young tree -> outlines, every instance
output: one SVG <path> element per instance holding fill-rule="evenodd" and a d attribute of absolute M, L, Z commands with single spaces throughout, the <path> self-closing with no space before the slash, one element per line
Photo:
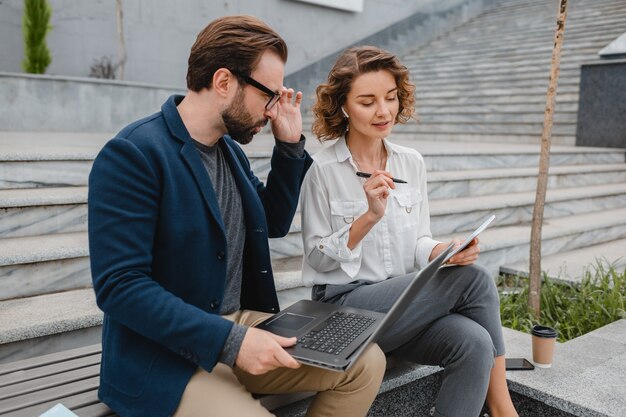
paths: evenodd
<path fill-rule="evenodd" d="M 556 92 L 564 30 L 567 13 L 567 0 L 560 0 L 554 44 L 552 53 L 550 77 L 547 95 L 541 144 L 541 148 L 536 195 L 532 219 L 530 249 L 529 282 L 529 298 L 528 305 L 538 320 L 540 316 L 541 257 L 541 241 L 543 217 L 547 186 L 551 139 Z"/>
<path fill-rule="evenodd" d="M 123 13 L 122 0 L 116 0 L 116 18 L 118 38 L 118 52 L 117 75 L 117 79 L 123 80 L 124 76 L 125 64 L 127 57 L 124 38 L 123 21 Z"/>
<path fill-rule="evenodd" d="M 46 44 L 46 37 L 51 28 L 50 24 L 51 8 L 47 0 L 24 0 L 24 7 L 22 23 L 22 27 L 24 39 L 24 59 L 22 63 L 22 67 L 25 72 L 29 73 L 44 74 L 51 61 L 51 57 L 50 52 Z"/>

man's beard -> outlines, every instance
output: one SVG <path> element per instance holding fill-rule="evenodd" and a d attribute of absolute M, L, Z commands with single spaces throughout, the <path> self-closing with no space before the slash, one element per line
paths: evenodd
<path fill-rule="evenodd" d="M 234 98 L 230 106 L 222 112 L 222 119 L 229 135 L 232 139 L 243 145 L 247 144 L 252 140 L 255 133 L 254 130 L 258 127 L 264 127 L 267 123 L 266 117 L 259 121 L 254 122 L 253 118 L 246 110 L 243 103 L 244 99 L 243 89 L 241 89 Z"/>

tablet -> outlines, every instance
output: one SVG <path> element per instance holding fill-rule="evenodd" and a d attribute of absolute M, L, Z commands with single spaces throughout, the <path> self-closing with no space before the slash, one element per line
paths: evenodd
<path fill-rule="evenodd" d="M 496 215 L 491 215 L 459 246 L 453 250 L 448 254 L 444 260 L 444 264 L 446 262 L 455 255 L 467 247 L 475 237 L 477 237 L 482 231 L 486 229 L 491 222 L 495 219 Z"/>

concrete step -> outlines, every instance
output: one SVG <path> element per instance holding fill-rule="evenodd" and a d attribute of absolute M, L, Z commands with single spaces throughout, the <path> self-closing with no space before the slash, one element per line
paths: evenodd
<path fill-rule="evenodd" d="M 460 133 L 438 132 L 420 132 L 403 133 L 398 131 L 398 134 L 410 135 L 416 141 L 436 141 L 460 144 L 467 143 L 476 143 L 491 144 L 494 146 L 499 146 L 505 144 L 529 144 L 538 145 L 541 140 L 541 133 L 512 134 L 492 133 Z M 552 134 L 552 145 L 562 145 L 571 146 L 575 145 L 575 136 L 571 135 L 556 135 Z"/>
<path fill-rule="evenodd" d="M 112 135 L 108 134 L 43 132 L 0 132 L 0 189 L 11 189 L 49 187 L 80 186 L 86 185 L 89 172 L 94 158 L 103 145 Z"/>
<path fill-rule="evenodd" d="M 626 388 L 623 382 L 623 375 L 626 368 L 626 319 L 621 319 L 570 341 L 556 344 L 553 365 L 550 369 L 536 369 L 531 372 L 508 371 L 507 378 L 511 393 L 537 400 L 546 407 L 521 416 L 562 416 L 571 415 L 583 417 L 598 416 L 616 417 L 626 415 Z M 503 334 L 507 349 L 507 357 L 519 357 L 532 358 L 531 337 L 527 334 L 503 327 Z"/>
<path fill-rule="evenodd" d="M 6 238 L 45 235 L 49 234 L 87 231 L 87 187 L 51 187 L 45 188 L 0 190 L 0 237 Z"/>
<path fill-rule="evenodd" d="M 544 116 L 544 111 L 501 113 L 485 112 L 467 113 L 462 110 L 456 112 L 442 113 L 432 113 L 420 112 L 419 117 L 420 121 L 418 125 L 439 124 L 500 124 L 504 125 L 515 124 L 543 124 Z M 558 111 L 553 115 L 553 124 L 576 124 L 577 118 L 577 112 Z"/>
<path fill-rule="evenodd" d="M 492 214 L 496 215 L 496 226 L 501 228 L 527 224 L 531 223 L 535 197 L 535 191 L 516 193 L 433 200 L 430 204 L 430 220 L 433 236 L 461 237 L 479 225 L 483 219 Z M 555 219 L 568 218 L 587 214 L 596 215 L 613 210 L 626 209 L 626 183 L 548 190 L 544 211 L 544 221 L 548 223 Z M 269 240 L 273 256 L 277 259 L 299 256 L 303 253 L 301 230 L 301 220 L 299 212 L 294 218 L 290 232 L 286 237 Z"/>
<path fill-rule="evenodd" d="M 459 143 L 446 140 L 419 140 L 427 135 L 420 133 L 403 133 L 394 131 L 390 139 L 394 143 L 416 149 L 424 156 L 429 176 L 435 171 L 448 171 L 477 169 L 533 167 L 538 165 L 540 148 L 536 144 L 514 143 L 486 143 L 479 141 L 468 143 Z M 554 144 L 551 148 L 550 166 L 554 167 L 564 165 L 615 164 L 624 163 L 626 150 L 610 148 L 580 147 Z M 267 172 L 273 144 L 265 136 L 245 146 L 244 150 L 248 156 L 253 157 L 251 164 L 256 175 L 263 178 L 267 177 Z M 307 145 L 313 154 L 322 147 L 312 136 L 308 136 Z M 514 135 L 508 134 L 494 137 L 494 140 Z M 328 141 L 322 146 L 331 146 L 334 141 Z M 444 139 L 440 136 L 434 136 L 437 138 Z"/>
<path fill-rule="evenodd" d="M 0 300 L 31 296 L 88 287 L 91 285 L 91 280 L 88 253 L 88 243 L 86 231 L 62 234 L 0 239 Z"/>
<path fill-rule="evenodd" d="M 444 134 L 446 133 L 457 134 L 497 134 L 501 135 L 512 134 L 523 134 L 528 135 L 535 134 L 541 136 L 543 128 L 543 123 L 517 123 L 513 122 L 509 123 L 502 122 L 496 123 L 478 123 L 462 122 L 457 123 L 449 122 L 432 122 L 424 120 L 419 123 L 408 123 L 404 125 L 399 125 L 394 128 L 394 131 L 403 133 L 416 132 Z M 576 133 L 576 123 L 555 123 L 552 127 L 552 134 L 562 136 L 574 136 Z"/>
<path fill-rule="evenodd" d="M 479 81 L 484 82 L 524 81 L 542 79 L 545 83 L 545 70 L 533 70 L 535 71 L 521 72 L 513 74 L 509 72 L 498 72 L 489 74 L 471 73 L 447 74 L 445 78 L 433 77 L 429 79 L 418 77 L 414 77 L 411 72 L 411 81 L 419 88 L 426 85 L 445 85 L 451 83 L 461 84 L 475 82 Z M 572 68 L 559 71 L 559 80 L 566 80 L 577 79 L 580 74 L 580 69 Z"/>
<path fill-rule="evenodd" d="M 585 213 L 545 220 L 542 229 L 542 256 L 550 255 L 626 238 L 626 207 L 602 211 L 600 216 L 598 212 Z M 500 265 L 508 265 L 527 260 L 529 255 L 530 229 L 530 224 L 488 228 L 481 235 L 481 254 L 478 262 L 484 266 L 494 275 L 498 274 Z M 452 235 L 435 237 L 443 241 L 451 239 Z"/>
<path fill-rule="evenodd" d="M 101 334 L 102 313 L 96 305 L 94 292 L 91 286 L 88 262 L 82 275 L 85 279 L 81 287 L 66 288 L 49 283 L 46 294 L 30 294 L 23 288 L 18 298 L 0 300 L 0 364 L 61 350 L 99 343 Z M 301 299 L 310 299 L 310 288 L 303 288 L 300 275 L 301 257 L 272 262 L 274 271 L 280 306 L 284 308 Z M 38 285 L 42 277 L 47 277 L 51 269 L 32 272 L 32 285 Z M 2 285 L 4 278 L 0 276 L 0 294 L 5 298 L 5 289 Z M 64 276 L 61 270 L 59 275 Z M 1 241 L 0 249 L 3 249 Z"/>
<path fill-rule="evenodd" d="M 626 267 L 626 239 L 619 239 L 617 240 L 573 250 L 553 254 L 541 258 L 541 270 L 547 274 L 551 279 L 572 283 L 580 282 L 585 275 L 589 272 L 593 275 L 599 265 L 605 270 L 612 265 L 618 272 L 623 272 Z M 504 274 L 518 275 L 524 277 L 528 277 L 529 266 L 528 260 L 500 266 L 500 272 Z"/>
<path fill-rule="evenodd" d="M 545 40 L 554 37 L 554 28 L 545 27 L 532 31 L 523 31 L 519 28 L 515 32 L 503 33 L 499 36 L 486 35 L 479 38 L 468 36 L 469 30 L 467 25 L 450 32 L 449 36 L 442 37 L 410 52 L 418 54 L 423 50 L 432 50 L 439 54 L 452 54 L 456 51 L 478 52 L 488 50 L 505 50 L 508 45 L 513 45 L 517 48 L 529 49 L 535 47 L 545 47 Z M 606 42 L 608 37 L 613 36 L 612 30 L 607 33 L 606 26 L 599 25 L 588 26 L 571 33 L 568 26 L 567 40 L 563 47 L 571 48 L 582 43 L 588 46 Z M 619 29 L 619 19 L 615 20 Z"/>
<path fill-rule="evenodd" d="M 436 91 L 416 92 L 417 96 L 422 100 L 433 98 L 453 97 L 458 95 L 462 95 L 466 97 L 474 97 L 499 96 L 512 94 L 519 95 L 523 97 L 531 97 L 538 94 L 543 94 L 545 96 L 547 89 L 547 81 L 545 86 L 541 87 L 521 88 L 517 87 L 495 88 L 485 88 L 478 90 L 470 91 L 472 90 L 444 89 L 438 90 Z M 576 94 L 580 91 L 578 85 L 568 85 L 562 86 L 558 85 L 558 93 L 572 94 Z"/>
<path fill-rule="evenodd" d="M 437 200 L 432 201 L 430 205 L 431 223 L 431 229 L 434 235 L 439 235 L 459 233 L 473 230 L 481 220 L 491 214 L 496 214 L 496 225 L 505 226 L 529 223 L 532 219 L 535 196 L 535 191 Z M 567 217 L 585 213 L 594 213 L 599 217 L 604 210 L 626 208 L 626 183 L 613 184 L 548 190 L 544 210 L 544 218 L 546 222 L 555 219 Z"/>
<path fill-rule="evenodd" d="M 550 23 L 536 30 L 523 30 L 518 27 L 516 31 L 496 34 L 490 33 L 477 38 L 473 36 L 466 26 L 462 27 L 450 32 L 448 36 L 441 37 L 424 46 L 415 49 L 409 52 L 415 54 L 420 54 L 424 51 L 430 50 L 438 54 L 452 53 L 456 51 L 473 51 L 478 52 L 490 49 L 504 49 L 509 45 L 520 47 L 541 47 L 545 46 L 546 39 L 554 39 L 554 30 Z M 597 44 L 608 43 L 606 39 L 614 34 L 606 29 L 606 24 L 594 25 L 590 25 L 575 31 L 570 32 L 567 25 L 567 41 L 564 46 L 571 48 L 581 42 L 592 41 Z M 619 30 L 620 23 L 618 18 L 615 30 Z"/>
<path fill-rule="evenodd" d="M 546 33 L 553 34 L 556 27 L 554 21 L 557 16 L 556 3 L 555 7 L 551 7 L 541 12 L 535 11 L 531 14 L 523 13 L 519 15 L 515 14 L 515 19 L 503 17 L 499 19 L 482 19 L 481 15 L 456 29 L 455 34 L 462 40 L 476 40 L 481 39 L 486 41 L 497 40 L 499 35 L 509 35 L 525 33 L 533 34 Z M 620 22 L 619 18 L 624 15 L 623 6 L 618 2 L 613 5 L 599 6 L 597 10 L 586 5 L 585 10 L 568 10 L 568 19 L 566 23 L 566 33 L 586 33 L 611 22 Z"/>
<path fill-rule="evenodd" d="M 543 48 L 539 50 L 522 51 L 514 52 L 494 52 L 486 50 L 482 52 L 468 53 L 470 54 L 455 54 L 449 57 L 440 57 L 433 54 L 418 61 L 420 66 L 428 66 L 432 68 L 444 67 L 448 69 L 460 68 L 470 65 L 475 68 L 485 67 L 486 68 L 494 65 L 507 66 L 511 66 L 515 64 L 525 64 L 533 62 L 550 62 L 552 47 L 550 40 L 546 39 L 545 43 L 550 48 Z M 586 60 L 597 58 L 598 48 L 603 47 L 599 45 L 583 48 L 570 49 L 562 51 L 561 58 L 564 62 L 580 62 Z M 480 63 L 476 62 L 476 56 L 480 56 Z"/>
<path fill-rule="evenodd" d="M 18 299 L 0 301 L 0 363 L 5 363 L 26 358 L 67 349 L 79 347 L 100 342 L 101 333 L 100 329 L 103 315 L 96 305 L 93 289 L 83 289 Z"/>
<path fill-rule="evenodd" d="M 428 175 L 428 196 L 431 201 L 453 197 L 463 197 L 493 195 L 500 193 L 515 193 L 536 190 L 538 168 L 532 167 L 530 168 L 511 168 L 433 172 Z M 549 171 L 548 188 L 552 190 L 559 188 L 568 188 L 593 185 L 621 183 L 626 182 L 626 164 L 598 164 L 594 165 L 568 165 L 551 167 Z"/>

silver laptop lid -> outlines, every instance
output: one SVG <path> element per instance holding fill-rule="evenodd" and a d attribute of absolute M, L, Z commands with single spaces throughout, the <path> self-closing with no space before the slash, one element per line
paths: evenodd
<path fill-rule="evenodd" d="M 376 342 L 380 336 L 390 328 L 405 311 L 418 293 L 431 279 L 435 277 L 437 272 L 447 255 L 454 248 L 454 243 L 451 243 L 445 250 L 434 259 L 424 268 L 417 272 L 416 275 L 390 309 L 385 316 L 378 324 L 377 328 L 365 343 L 351 355 L 351 358 L 357 358 L 370 342 Z"/>

